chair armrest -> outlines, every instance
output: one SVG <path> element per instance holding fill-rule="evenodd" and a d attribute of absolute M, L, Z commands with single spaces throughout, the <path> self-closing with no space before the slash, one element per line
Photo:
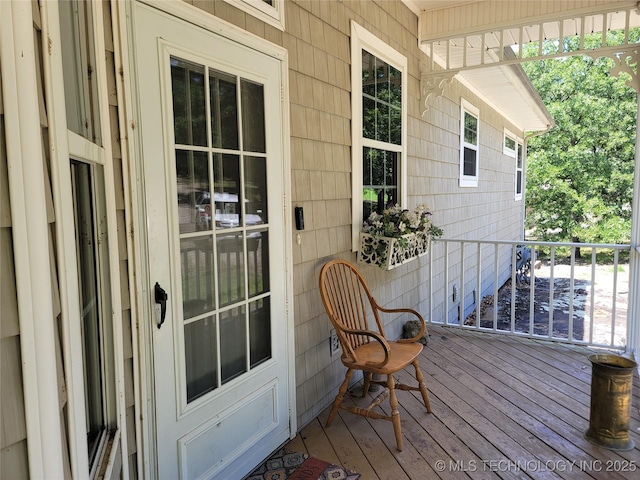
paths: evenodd
<path fill-rule="evenodd" d="M 385 313 L 408 313 L 413 315 L 419 320 L 421 324 L 421 328 L 419 333 L 415 336 L 411 338 L 401 339 L 397 340 L 397 342 L 402 343 L 414 343 L 419 341 L 423 337 L 426 332 L 426 323 L 424 319 L 420 313 L 413 309 L 407 308 L 397 308 L 393 309 L 385 308 L 377 304 L 376 303 L 376 308 L 381 311 Z"/>
<path fill-rule="evenodd" d="M 377 368 L 383 367 L 389 360 L 390 348 L 388 343 L 382 335 L 377 332 L 368 330 L 343 329 L 343 333 L 347 334 L 356 335 L 367 336 L 372 337 L 381 344 L 384 352 L 384 360 L 378 363 L 374 362 L 365 362 L 370 366 Z M 352 351 L 352 356 L 354 353 Z"/>

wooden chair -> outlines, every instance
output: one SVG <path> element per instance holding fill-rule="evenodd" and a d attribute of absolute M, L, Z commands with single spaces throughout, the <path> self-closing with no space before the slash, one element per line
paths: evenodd
<path fill-rule="evenodd" d="M 390 420 L 393 424 L 398 451 L 402 450 L 401 424 L 395 390 L 420 390 L 427 412 L 431 413 L 431 409 L 428 394 L 419 365 L 418 358 L 424 346 L 417 341 L 426 333 L 426 327 L 423 317 L 415 310 L 406 308 L 388 309 L 379 305 L 373 297 L 364 279 L 353 265 L 343 260 L 331 260 L 322 267 L 319 279 L 320 294 L 327 313 L 339 339 L 342 349 L 342 362 L 347 368 L 345 378 L 334 401 L 326 426 L 329 427 L 339 408 L 370 418 Z M 422 325 L 422 329 L 414 338 L 391 341 L 386 339 L 379 313 L 409 313 L 418 318 Z M 344 397 L 354 370 L 362 370 L 364 375 L 363 397 L 367 395 L 371 383 L 379 384 L 387 388 L 365 409 L 344 404 Z M 408 386 L 396 382 L 392 375 L 411 364 L 414 366 L 418 386 Z M 388 395 L 392 414 L 388 416 L 374 410 Z M 378 331 L 370 330 L 367 319 L 368 311 L 373 314 Z M 371 378 L 373 374 L 386 375 L 386 381 L 375 381 Z"/>

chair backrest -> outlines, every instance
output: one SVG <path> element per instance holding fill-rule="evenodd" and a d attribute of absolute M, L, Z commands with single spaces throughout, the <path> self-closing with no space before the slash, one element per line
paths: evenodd
<path fill-rule="evenodd" d="M 374 306 L 374 301 L 366 282 L 355 266 L 344 260 L 337 259 L 327 262 L 321 269 L 319 280 L 320 295 L 329 318 L 339 337 L 343 350 L 352 360 L 357 361 L 354 351 L 357 347 L 371 341 L 371 337 L 364 335 L 347 334 L 344 329 L 355 330 L 369 330 L 367 315 L 369 311 L 374 315 L 378 328 L 378 333 L 384 336 L 377 309 Z"/>

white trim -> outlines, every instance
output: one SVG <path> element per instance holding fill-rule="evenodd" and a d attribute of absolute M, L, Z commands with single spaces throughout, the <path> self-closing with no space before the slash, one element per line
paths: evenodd
<path fill-rule="evenodd" d="M 517 142 L 518 137 L 506 128 L 504 128 L 503 139 L 503 154 L 511 157 L 516 158 Z M 506 144 L 507 137 L 513 141 L 515 146 L 514 149 L 509 148 Z"/>
<path fill-rule="evenodd" d="M 382 142 L 378 142 L 381 148 L 400 152 L 399 167 L 400 171 L 398 176 L 400 204 L 406 207 L 408 186 L 407 177 L 408 81 L 408 65 L 407 58 L 361 26 L 352 20 L 351 25 L 351 79 L 352 93 L 351 97 L 352 125 L 352 250 L 356 252 L 359 248 L 359 234 L 362 228 L 363 214 L 362 196 L 363 178 L 362 170 L 363 164 L 362 151 L 364 144 L 373 145 L 377 144 L 375 140 L 363 139 L 362 134 L 362 50 L 364 49 L 402 72 L 401 100 L 402 114 L 401 145 L 394 145 Z"/>
<path fill-rule="evenodd" d="M 0 31 L 0 50 L 5 121 L 7 162 L 10 188 L 10 201 L 17 295 L 20 328 L 21 358 L 27 438 L 29 473 L 32 478 L 64 478 L 60 411 L 57 399 L 59 394 L 57 381 L 53 303 L 50 294 L 52 290 L 50 240 L 45 193 L 43 186 L 45 178 L 36 68 L 37 61 L 34 40 L 32 2 L 0 2 L 0 15 L 3 19 Z"/>
<path fill-rule="evenodd" d="M 95 4 L 92 14 L 95 38 L 97 90 L 97 99 L 99 107 L 101 136 L 106 160 L 104 167 L 104 176 L 107 228 L 110 292 L 112 315 L 111 319 L 113 332 L 113 361 L 116 395 L 116 411 L 118 428 L 124 432 L 120 437 L 120 446 L 122 457 L 122 478 L 129 478 L 128 446 L 127 439 L 126 401 L 125 396 L 126 386 L 124 370 L 124 354 L 122 320 L 122 309 L 120 277 L 120 258 L 118 248 L 118 227 L 116 215 L 117 207 L 115 188 L 115 180 L 110 130 L 110 116 L 108 94 L 106 58 L 103 27 L 104 23 L 102 4 Z"/>
<path fill-rule="evenodd" d="M 477 187 L 479 180 L 479 173 L 480 139 L 480 117 L 478 108 L 463 98 L 461 98 L 460 107 L 461 116 L 460 117 L 460 156 L 459 160 L 460 174 L 459 187 Z M 465 113 L 472 115 L 477 119 L 476 139 L 477 143 L 476 145 L 464 141 L 464 121 Z M 475 175 L 464 175 L 464 151 L 465 147 L 474 150 L 476 153 Z"/>
<path fill-rule="evenodd" d="M 135 272 L 141 272 L 140 262 L 135 250 L 133 222 L 138 212 L 136 199 L 138 194 L 135 178 L 131 179 L 132 168 L 130 162 L 130 156 L 133 152 L 132 143 L 128 141 L 133 135 L 133 128 L 127 120 L 127 112 L 131 104 L 131 86 L 127 81 L 128 77 L 116 75 L 116 90 L 118 109 L 118 120 L 121 142 L 121 146 L 124 202 L 125 206 L 126 244 L 129 255 L 129 266 L 128 273 L 130 309 L 130 324 L 132 340 L 134 403 L 137 461 L 137 476 L 141 478 L 152 478 L 149 465 L 150 450 L 149 432 L 143 428 L 142 417 L 149 419 L 147 405 L 143 403 L 143 399 L 148 398 L 148 381 L 144 367 L 144 346 L 139 343 L 143 338 L 142 329 L 138 327 L 139 309 L 146 303 L 139 301 L 145 290 L 141 288 L 140 275 L 136 276 Z M 116 72 L 125 71 L 125 66 L 130 65 L 126 23 L 127 5 L 120 2 L 112 2 L 111 7 L 114 50 L 114 67 Z"/>
<path fill-rule="evenodd" d="M 62 319 L 62 327 L 63 355 L 65 366 L 68 409 L 68 437 L 71 472 L 75 478 L 87 478 L 89 474 L 88 453 L 87 449 L 83 359 L 79 353 L 83 348 L 80 327 L 72 328 L 81 324 L 79 289 L 77 273 L 76 241 L 73 214 L 72 188 L 69 165 L 69 151 L 68 144 L 72 141 L 67 134 L 66 108 L 64 90 L 58 2 L 42 2 L 42 38 L 51 41 L 48 55 L 43 55 L 46 96 L 49 100 L 47 104 L 52 180 L 52 191 L 54 203 L 59 284 Z"/>
<path fill-rule="evenodd" d="M 274 5 L 273 7 L 260 0 L 224 0 L 224 1 L 278 29 L 284 31 L 285 29 L 284 0 L 273 0 Z"/>

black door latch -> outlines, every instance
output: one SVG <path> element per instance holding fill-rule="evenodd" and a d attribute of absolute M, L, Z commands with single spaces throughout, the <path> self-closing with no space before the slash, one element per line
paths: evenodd
<path fill-rule="evenodd" d="M 157 326 L 159 329 L 165 321 L 166 313 L 166 303 L 168 299 L 168 295 L 164 289 L 160 286 L 158 282 L 156 282 L 155 287 L 155 303 L 160 305 L 161 312 L 160 313 L 160 319 Z"/>

